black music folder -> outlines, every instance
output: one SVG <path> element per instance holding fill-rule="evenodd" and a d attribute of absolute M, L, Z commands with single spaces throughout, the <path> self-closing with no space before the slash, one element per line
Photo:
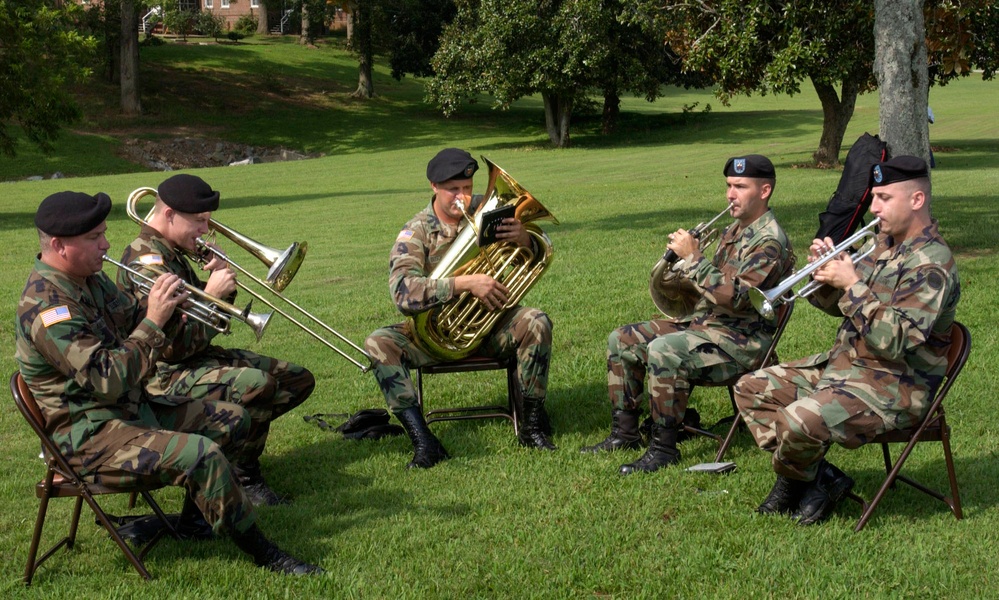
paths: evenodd
<path fill-rule="evenodd" d="M 479 234 L 477 242 L 480 247 L 496 242 L 496 226 L 500 224 L 504 218 L 515 218 L 515 206 L 512 204 L 508 204 L 501 207 L 483 213 L 479 226 Z"/>

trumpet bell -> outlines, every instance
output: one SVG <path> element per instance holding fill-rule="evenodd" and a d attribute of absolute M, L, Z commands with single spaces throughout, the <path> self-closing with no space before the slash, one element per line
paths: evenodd
<path fill-rule="evenodd" d="M 251 302 L 247 306 L 242 315 L 241 319 L 254 333 L 257 341 L 259 342 L 263 336 L 265 330 L 270 320 L 273 315 L 273 311 L 266 313 L 254 313 L 249 311 Z"/>

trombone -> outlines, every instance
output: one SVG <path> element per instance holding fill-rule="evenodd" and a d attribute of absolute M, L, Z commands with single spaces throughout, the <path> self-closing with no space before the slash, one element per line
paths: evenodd
<path fill-rule="evenodd" d="M 794 272 L 775 287 L 765 291 L 758 288 L 752 288 L 748 294 L 753 305 L 762 316 L 770 321 L 774 319 L 776 306 L 784 302 L 792 302 L 797 299 L 807 297 L 820 288 L 823 284 L 813 280 L 807 284 L 794 294 L 789 296 L 785 296 L 796 284 L 809 277 L 817 270 L 858 242 L 867 238 L 873 238 L 877 233 L 873 230 L 880 224 L 880 218 L 875 218 L 872 222 L 806 266 Z M 871 254 L 877 245 L 873 245 L 863 253 L 857 252 L 850 256 L 852 262 L 856 264 Z"/>
<path fill-rule="evenodd" d="M 291 281 L 304 260 L 308 244 L 295 242 L 282 252 L 259 243 L 229 228 L 210 218 L 209 225 L 213 231 L 219 233 L 257 258 L 269 267 L 268 275 L 263 280 L 233 261 L 222 252 L 214 248 L 201 238 L 197 240 L 199 252 L 186 254 L 200 264 L 208 263 L 210 254 L 217 256 L 258 285 L 266 289 L 300 314 L 331 334 L 368 360 L 367 364 L 362 363 L 305 325 L 258 292 L 237 279 L 236 285 L 329 348 L 365 372 L 371 369 L 370 358 L 363 349 L 281 293 Z M 133 221 L 140 225 L 147 225 L 151 211 L 144 218 L 140 217 L 136 209 L 137 202 L 146 195 L 156 196 L 157 192 L 154 188 L 142 187 L 133 191 L 127 199 L 126 212 Z"/>

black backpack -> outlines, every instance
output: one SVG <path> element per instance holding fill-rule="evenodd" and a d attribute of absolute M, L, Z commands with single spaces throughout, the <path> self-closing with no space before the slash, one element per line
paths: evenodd
<path fill-rule="evenodd" d="M 854 144 L 848 152 L 838 187 L 828 202 L 826 210 L 819 215 L 820 225 L 815 235 L 817 239 L 831 238 L 837 245 L 855 232 L 864 222 L 863 215 L 870 207 L 872 201 L 869 178 L 873 165 L 888 159 L 887 143 L 880 140 L 877 134 L 873 136 L 865 132 Z"/>

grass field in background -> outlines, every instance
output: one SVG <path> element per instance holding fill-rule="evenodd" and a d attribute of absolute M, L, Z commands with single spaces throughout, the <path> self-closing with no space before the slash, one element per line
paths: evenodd
<path fill-rule="evenodd" d="M 774 159 L 778 180 L 772 206 L 802 257 L 840 172 L 802 168 L 818 142 L 822 113 L 814 96 L 739 98 L 724 108 L 706 92 L 675 91 L 655 105 L 626 98 L 621 131 L 609 140 L 596 135 L 598 120 L 584 120 L 568 151 L 545 150 L 539 101 L 531 100 L 504 114 L 480 106 L 457 119 L 445 120 L 419 104 L 418 82 L 406 78 L 396 89 L 382 71 L 375 102 L 311 113 L 300 121 L 278 110 L 273 127 L 303 136 L 303 148 L 329 154 L 316 160 L 195 171 L 223 194 L 217 220 L 272 247 L 308 240 L 308 259 L 286 294 L 357 343 L 378 326 L 402 320 L 387 295 L 387 254 L 399 228 L 429 200 L 424 165 L 441 146 L 459 146 L 497 162 L 556 214 L 562 225 L 543 224 L 555 246 L 554 264 L 524 302 L 547 311 L 555 325 L 549 401 L 558 453 L 520 449 L 506 421 L 473 421 L 432 425 L 454 458 L 428 471 L 405 471 L 412 450 L 406 438 L 350 442 L 303 421 L 301 416 L 383 406 L 376 382 L 277 316 L 259 344 L 242 327 L 222 343 L 295 361 L 312 369 L 319 383 L 310 401 L 275 423 L 262 466 L 274 489 L 295 494 L 294 505 L 261 509 L 260 527 L 285 549 L 330 571 L 324 578 L 294 579 L 259 570 L 227 540 L 196 544 L 165 541 L 146 560 L 155 580 L 143 584 L 111 541 L 87 519 L 76 549 L 51 558 L 26 591 L 20 582 L 37 505 L 31 489 L 43 472 L 33 435 L 9 400 L 0 411 L 6 462 L 0 476 L 0 595 L 23 597 L 657 598 L 662 597 L 982 598 L 995 596 L 999 530 L 995 490 L 999 467 L 993 391 L 999 387 L 999 346 L 994 324 L 998 241 L 995 191 L 999 185 L 999 121 L 996 85 L 973 77 L 930 93 L 937 122 L 929 131 L 939 167 L 933 172 L 934 212 L 958 259 L 963 293 L 957 316 L 973 333 L 972 356 L 950 396 L 948 412 L 966 519 L 957 522 L 944 505 L 903 486 L 888 495 L 863 533 L 852 533 L 860 507 L 845 502 L 828 523 L 808 529 L 753 513 L 774 481 L 768 457 L 742 432 L 728 455 L 739 467 L 727 477 L 685 473 L 681 468 L 712 459 L 716 446 L 703 438 L 682 444 L 682 467 L 622 478 L 616 468 L 639 452 L 583 457 L 577 449 L 603 439 L 609 428 L 604 354 L 607 334 L 621 324 L 657 316 L 647 290 L 649 270 L 661 254 L 666 233 L 711 217 L 725 204 L 722 165 L 732 155 L 759 151 Z M 38 247 L 31 220 L 41 198 L 63 189 L 110 193 L 115 203 L 108 225 L 114 257 L 139 231 L 124 213 L 124 200 L 134 188 L 159 185 L 163 173 L 124 173 L 119 175 L 0 184 L 0 334 L 8 346 L 0 355 L 0 375 L 13 372 L 13 312 Z M 499 400 L 506 394 L 501 374 L 429 377 L 426 397 L 437 406 Z M 779 346 L 781 357 L 794 358 L 829 348 L 838 322 L 802 302 Z M 857 480 L 857 492 L 870 498 L 882 479 L 880 451 L 832 449 L 829 457 Z M 208 68 L 220 52 L 244 47 L 191 47 L 181 56 L 168 46 L 143 55 L 150 66 L 183 57 L 192 72 Z M 322 52 L 278 46 L 282 54 L 274 71 L 322 79 L 327 69 L 315 63 Z M 935 485 L 947 485 L 942 456 L 937 446 L 924 443 L 907 462 L 910 473 Z M 710 423 L 729 412 L 725 390 L 697 389 L 690 401 Z M 877 130 L 877 96 L 861 96 L 846 140 Z M 278 135 L 247 114 L 231 131 L 247 141 Z M 353 63 L 326 50 L 340 67 L 338 93 L 351 89 Z M 48 539 L 69 511 L 64 501 L 52 503 Z M 157 494 L 167 510 L 179 510 L 182 494 L 174 488 Z M 683 114 L 682 106 L 712 103 L 712 112 Z M 264 271 L 247 256 L 242 262 L 258 273 Z M 124 503 L 114 501 L 109 510 L 125 513 Z"/>

